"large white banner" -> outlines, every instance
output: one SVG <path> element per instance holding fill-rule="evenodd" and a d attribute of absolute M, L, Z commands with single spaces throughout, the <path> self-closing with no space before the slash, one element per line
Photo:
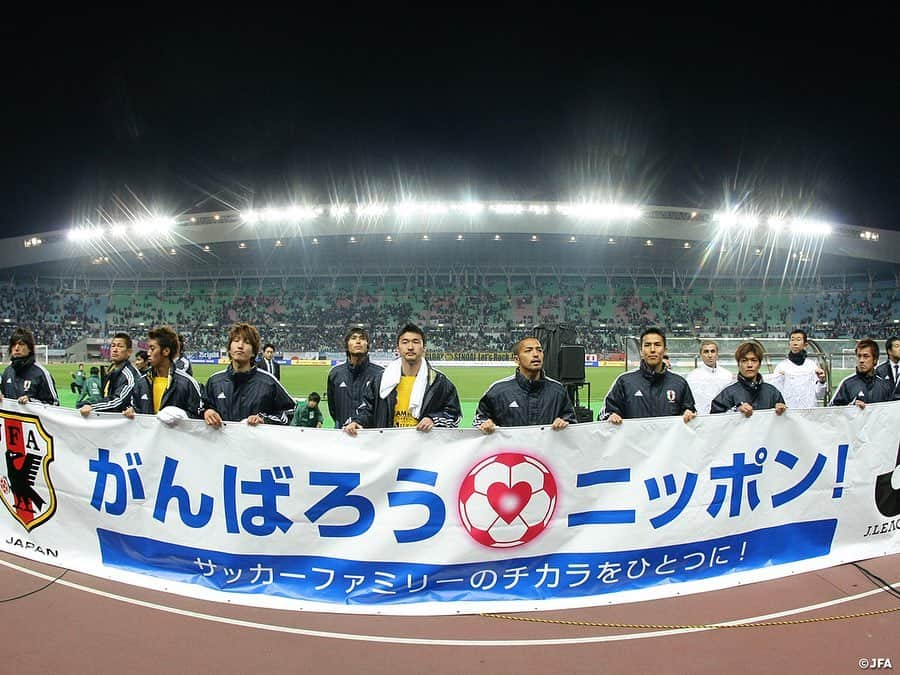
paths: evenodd
<path fill-rule="evenodd" d="M 192 421 L 170 429 L 151 416 L 130 420 L 116 414 L 82 418 L 76 411 L 4 401 L 0 432 L 6 457 L 0 469 L 0 549 L 17 555 L 137 585 L 196 597 L 270 607 L 327 611 L 427 614 L 560 608 L 657 598 L 772 578 L 900 551 L 899 403 L 832 409 L 790 410 L 780 418 L 766 410 L 748 419 L 736 414 L 699 417 L 686 425 L 678 418 L 573 425 L 562 432 L 544 428 L 501 429 L 488 437 L 475 430 L 367 430 L 355 438 L 334 430 L 228 424 L 220 431 Z"/>

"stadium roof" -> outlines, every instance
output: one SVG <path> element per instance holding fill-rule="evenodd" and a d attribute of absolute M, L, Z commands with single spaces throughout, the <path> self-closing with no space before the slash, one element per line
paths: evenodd
<path fill-rule="evenodd" d="M 900 260 L 900 232 L 757 214 L 703 210 L 676 207 L 544 202 L 407 202 L 396 204 L 368 204 L 351 207 L 325 205 L 273 208 L 244 212 L 229 210 L 184 214 L 179 217 L 96 223 L 77 228 L 2 240 L 0 268 L 15 276 L 35 274 L 75 274 L 105 278 L 174 274 L 184 275 L 260 273 L 285 274 L 355 273 L 428 264 L 436 269 L 463 264 L 494 264 L 500 269 L 521 266 L 570 266 L 602 273 L 639 269 L 678 270 L 714 274 L 793 277 L 868 271 L 891 274 Z"/>

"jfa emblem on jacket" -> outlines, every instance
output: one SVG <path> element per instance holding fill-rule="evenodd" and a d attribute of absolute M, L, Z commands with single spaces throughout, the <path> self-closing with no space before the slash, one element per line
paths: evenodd
<path fill-rule="evenodd" d="M 674 403 L 676 399 L 676 393 L 674 390 L 670 389 L 666 391 L 666 396 L 667 400 L 671 403 Z"/>
<path fill-rule="evenodd" d="M 55 492 L 50 480 L 49 466 L 53 459 L 53 439 L 44 429 L 39 418 L 35 416 L 6 413 L 0 413 L 0 445 L 4 452 L 4 462 L 0 468 L 0 498 L 8 511 L 28 532 L 50 519 L 55 512 L 57 503 Z"/>

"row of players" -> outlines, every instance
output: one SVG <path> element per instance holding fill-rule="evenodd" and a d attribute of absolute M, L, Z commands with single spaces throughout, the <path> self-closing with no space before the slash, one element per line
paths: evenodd
<path fill-rule="evenodd" d="M 162 422 L 172 425 L 182 419 L 201 418 L 214 428 L 226 422 L 245 422 L 250 425 L 288 423 L 293 412 L 296 425 L 321 426 L 312 395 L 302 410 L 275 376 L 269 353 L 258 360 L 261 339 L 255 326 L 239 322 L 230 329 L 227 339 L 230 364 L 200 385 L 189 373 L 190 363 L 180 355 L 179 337 L 171 327 L 162 326 L 148 332 L 147 369 L 141 373 L 131 362 L 132 338 L 124 333 L 115 334 L 110 345 L 111 365 L 102 384 L 102 398 L 78 408 L 85 418 L 96 412 L 120 412 L 132 419 L 136 413 L 156 414 Z M 712 340 L 703 341 L 699 350 L 703 363 L 684 378 L 666 366 L 666 337 L 662 330 L 653 327 L 641 333 L 641 366 L 618 377 L 611 387 L 599 418 L 620 425 L 624 419 L 680 415 L 687 423 L 699 413 L 739 412 L 749 417 L 756 409 L 773 409 L 780 415 L 788 408 L 813 408 L 825 390 L 825 372 L 814 359 L 806 358 L 807 336 L 802 330 L 791 331 L 788 357 L 776 366 L 772 383 L 764 382 L 759 370 L 764 356 L 758 343 L 743 342 L 734 353 L 739 373 L 735 376 L 718 365 L 718 345 Z M 401 328 L 397 340 L 398 358 L 383 368 L 368 359 L 370 337 L 364 329 L 352 328 L 345 337 L 346 361 L 332 368 L 327 380 L 327 401 L 335 426 L 354 436 L 363 428 L 413 427 L 424 433 L 435 427 L 457 428 L 462 413 L 455 385 L 425 359 L 426 341 L 424 332 L 412 323 Z M 473 425 L 490 434 L 498 426 L 548 425 L 559 431 L 577 420 L 567 389 L 543 373 L 543 348 L 535 337 L 524 337 L 513 347 L 514 374 L 491 385 L 479 402 Z M 856 347 L 857 371 L 842 382 L 829 405 L 856 405 L 900 399 L 900 338 L 892 337 L 885 344 L 889 359 L 878 367 L 879 345 L 870 339 L 859 340 Z M 34 359 L 34 337 L 27 329 L 17 328 L 10 338 L 11 365 L 3 372 L 2 394 L 25 404 L 33 400 L 59 405 L 52 375 Z"/>

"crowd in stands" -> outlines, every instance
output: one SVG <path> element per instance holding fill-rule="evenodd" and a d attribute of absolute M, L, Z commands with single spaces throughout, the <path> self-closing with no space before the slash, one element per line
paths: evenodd
<path fill-rule="evenodd" d="M 483 273 L 472 278 L 379 276 L 290 278 L 255 280 L 151 281 L 117 282 L 111 287 L 95 281 L 71 289 L 71 280 L 45 279 L 6 283 L 0 298 L 0 321 L 11 331 L 17 324 L 31 327 L 39 344 L 63 350 L 84 337 L 103 337 L 122 329 L 140 335 L 141 328 L 170 323 L 189 339 L 191 351 L 218 351 L 228 327 L 238 320 L 255 324 L 280 350 L 295 352 L 334 351 L 340 344 L 347 325 L 359 323 L 370 328 L 373 351 L 393 349 L 396 327 L 409 319 L 429 328 L 429 349 L 458 353 L 503 352 L 509 348 L 510 336 L 535 325 L 565 322 L 575 326 L 588 352 L 605 353 L 621 349 L 621 335 L 635 334 L 648 325 L 666 326 L 673 334 L 763 334 L 790 326 L 808 326 L 817 337 L 850 337 L 895 330 L 893 319 L 900 316 L 900 296 L 895 279 L 825 280 L 802 288 L 743 286 L 738 280 L 700 283 L 677 289 L 658 280 L 568 276 L 498 275 Z"/>

